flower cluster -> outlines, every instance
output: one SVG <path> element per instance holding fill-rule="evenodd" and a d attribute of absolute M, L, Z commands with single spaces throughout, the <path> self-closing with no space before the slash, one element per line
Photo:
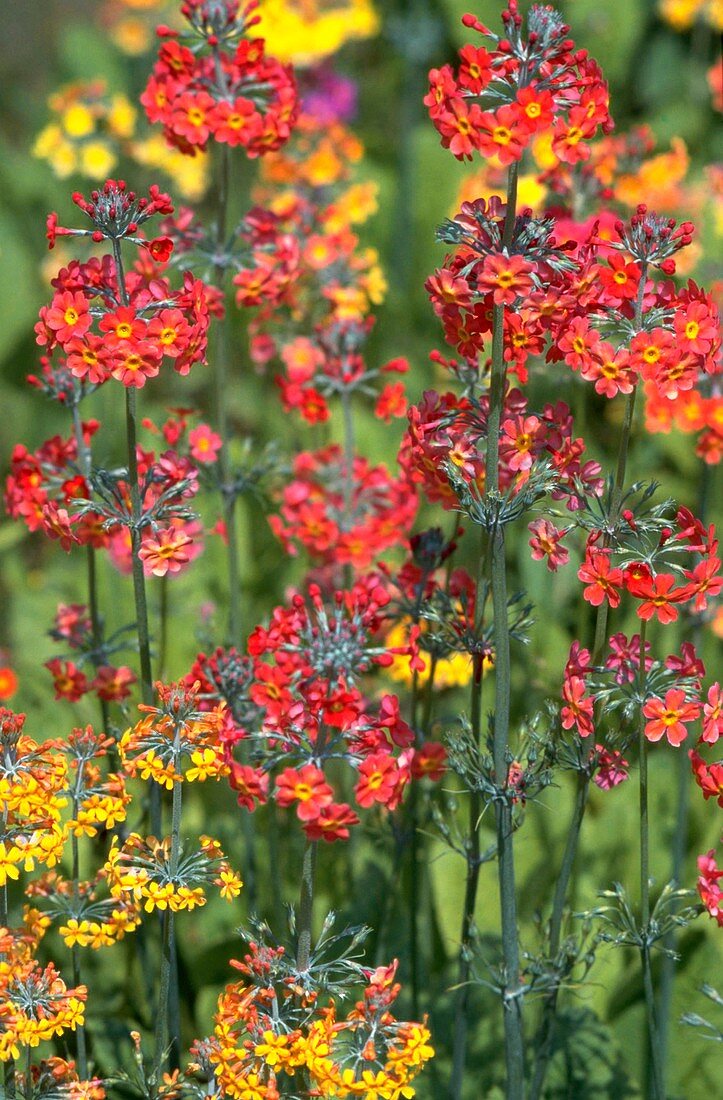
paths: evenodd
<path fill-rule="evenodd" d="M 242 730 L 230 742 L 248 740 L 257 765 L 231 762 L 231 785 L 236 789 L 240 804 L 250 810 L 269 797 L 270 777 L 274 772 L 274 795 L 279 806 L 294 807 L 308 840 L 347 839 L 350 827 L 359 823 L 359 817 L 347 801 L 338 801 L 328 768 L 333 760 L 344 760 L 355 772 L 354 798 L 361 809 L 379 805 L 391 810 L 398 806 L 410 778 L 429 774 L 438 779 L 444 770 L 430 743 L 413 749 L 414 734 L 401 717 L 397 697 L 384 694 L 376 707 L 370 708 L 356 682 L 375 665 L 385 667 L 397 656 L 419 660 L 414 639 L 403 646 L 391 647 L 380 636 L 390 596 L 378 575 L 359 578 L 348 592 L 337 592 L 327 606 L 317 586 L 310 586 L 308 602 L 296 596 L 290 608 L 275 608 L 269 627 L 257 627 L 248 641 L 254 667 L 248 693 L 259 712 L 258 729 Z"/>
<path fill-rule="evenodd" d="M 278 1100 L 290 1086 L 296 1094 L 329 1095 L 348 1098 L 376 1096 L 392 1098 L 415 1095 L 411 1083 L 433 1054 L 427 1024 L 398 1022 L 390 1010 L 401 989 L 395 979 L 397 964 L 369 971 L 357 966 L 356 981 L 364 983 L 363 993 L 346 1016 L 340 1016 L 334 999 L 324 995 L 325 967 L 301 972 L 283 948 L 251 942 L 244 960 L 232 963 L 242 974 L 240 981 L 228 985 L 219 999 L 215 1031 L 204 1046 L 207 1057 L 225 1094 L 237 1100 Z"/>
<path fill-rule="evenodd" d="M 111 240 L 115 254 L 84 262 L 72 261 L 52 282 L 56 292 L 50 305 L 41 309 L 35 340 L 51 354 L 59 352 L 62 365 L 72 376 L 95 387 L 113 376 L 125 386 L 143 387 L 148 379 L 157 376 L 165 359 L 181 375 L 187 374 L 195 363 L 204 361 L 209 315 L 209 303 L 205 287 L 188 272 L 184 276 L 182 289 L 175 292 L 161 272 L 171 254 L 172 242 L 164 237 L 146 241 L 136 236 L 141 225 L 155 213 L 168 214 L 173 210 L 168 197 L 152 186 L 149 198 L 139 198 L 120 181 L 108 180 L 101 191 L 93 191 L 88 201 L 78 194 L 74 199 L 96 228 L 91 231 L 60 228 L 55 215 L 49 216 L 48 238 L 51 248 L 58 234 L 91 236 L 95 240 Z M 127 274 L 121 269 L 118 245 L 124 237 L 143 247 L 143 256 Z"/>
<path fill-rule="evenodd" d="M 85 986 L 68 987 L 52 963 L 42 967 L 31 956 L 24 938 L 16 938 L 6 929 L 0 929 L 0 950 L 6 961 L 0 970 L 0 1016 L 3 1026 L 0 1036 L 0 1061 L 7 1063 L 21 1057 L 21 1048 L 31 1049 L 83 1024 L 87 991 Z M 28 1081 L 28 1095 L 33 1086 Z"/>
<path fill-rule="evenodd" d="M 572 164 L 586 160 L 591 155 L 588 143 L 599 127 L 609 128 L 608 91 L 597 63 L 583 50 L 577 50 L 560 15 L 547 5 L 532 5 L 524 35 L 517 0 L 511 0 L 502 16 L 504 36 L 496 35 L 472 15 L 463 17 L 464 25 L 492 40 L 494 50 L 468 45 L 460 49 L 457 73 L 448 65 L 430 72 L 430 90 L 424 101 L 444 146 L 459 159 L 472 159 L 473 153 L 496 158 L 502 166 L 518 161 L 535 136 L 552 129 L 552 149 L 558 158 Z"/>
<path fill-rule="evenodd" d="M 338 446 L 332 445 L 319 451 L 301 453 L 294 460 L 291 480 L 282 489 L 280 514 L 270 517 L 271 527 L 289 553 L 296 553 L 298 544 L 315 560 L 323 564 L 351 564 L 357 569 L 366 569 L 383 552 L 403 542 L 411 527 L 417 512 L 417 495 L 405 476 L 394 478 L 383 465 L 373 466 L 364 458 L 357 455 L 350 462 Z"/>
<path fill-rule="evenodd" d="M 161 124 L 168 142 L 190 155 L 205 148 L 210 140 L 244 148 L 248 156 L 255 157 L 277 148 L 288 138 L 297 108 L 296 87 L 291 69 L 265 54 L 264 39 L 248 37 L 248 33 L 256 22 L 257 0 L 224 0 L 220 4 L 208 0 L 189 0 L 180 8 L 189 25 L 188 37 L 191 47 L 183 45 L 184 37 L 167 27 L 158 28 L 162 42 L 156 63 L 141 100 L 150 122 Z"/>
<path fill-rule="evenodd" d="M 67 85 L 54 93 L 49 100 L 49 107 L 57 119 L 47 124 L 39 134 L 33 149 L 34 155 L 48 161 L 56 175 L 63 179 L 76 173 L 96 180 L 105 179 L 115 168 L 118 158 L 118 144 L 130 138 L 135 126 L 136 110 L 127 97 L 121 94 L 109 95 L 105 81 L 100 80 Z"/>
<path fill-rule="evenodd" d="M 66 803 L 67 770 L 65 760 L 54 749 L 52 742 L 40 745 L 24 732 L 25 716 L 0 707 L 0 801 L 4 807 L 0 827 L 0 888 L 8 881 L 18 879 L 21 869 L 31 871 L 38 865 L 54 867 L 62 856 L 66 832 L 61 820 Z"/>
<path fill-rule="evenodd" d="M 176 783 L 198 781 L 220 777 L 228 773 L 219 739 L 224 723 L 224 703 L 209 709 L 200 710 L 198 697 L 200 685 L 196 683 L 192 685 L 156 683 L 160 706 L 138 705 L 147 715 L 122 735 L 118 745 L 118 750 L 125 769 L 129 775 L 153 780 L 171 790 Z"/>
<path fill-rule="evenodd" d="M 169 837 L 162 840 L 131 833 L 121 845 L 115 837 L 103 871 L 113 900 L 126 906 L 133 904 L 149 913 L 154 910 L 178 912 L 203 906 L 206 902 L 205 886 L 212 884 L 218 888 L 221 897 L 231 901 L 240 893 L 242 883 L 225 858 L 218 842 L 207 836 L 200 836 L 198 851 L 174 853 L 172 841 Z"/>

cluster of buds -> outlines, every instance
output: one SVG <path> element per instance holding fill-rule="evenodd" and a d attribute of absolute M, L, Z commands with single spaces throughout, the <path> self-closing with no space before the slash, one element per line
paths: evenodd
<path fill-rule="evenodd" d="M 150 122 L 161 123 L 167 141 L 189 155 L 205 148 L 210 140 L 244 148 L 248 156 L 255 157 L 277 148 L 288 138 L 297 108 L 296 87 L 291 69 L 266 55 L 263 39 L 248 36 L 256 21 L 257 0 L 202 1 L 184 4 L 181 9 L 191 28 L 186 37 L 164 26 L 157 29 L 162 41 L 157 60 L 141 100 Z M 190 45 L 182 44 L 187 36 Z"/>

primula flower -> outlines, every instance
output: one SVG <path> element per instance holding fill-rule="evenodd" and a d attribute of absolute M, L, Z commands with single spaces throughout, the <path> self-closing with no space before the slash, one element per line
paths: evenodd
<path fill-rule="evenodd" d="M 631 595 L 643 601 L 637 608 L 638 617 L 646 622 L 655 616 L 663 625 L 674 621 L 679 617 L 675 604 L 687 600 L 690 595 L 690 587 L 675 588 L 675 578 L 673 574 L 661 573 L 653 577 L 626 578 L 626 586 Z"/>
<path fill-rule="evenodd" d="M 715 683 L 709 688 L 706 701 L 703 705 L 703 729 L 701 737 L 701 741 L 714 745 L 723 734 L 723 695 L 719 684 Z"/>
<path fill-rule="evenodd" d="M 183 532 L 174 527 L 160 531 L 154 536 L 145 536 L 141 542 L 141 547 L 138 556 L 144 564 L 144 570 L 146 574 L 160 577 L 179 572 L 190 560 L 188 549 L 193 540 Z"/>
<path fill-rule="evenodd" d="M 580 567 L 577 575 L 580 580 L 587 583 L 582 596 L 593 606 L 600 606 L 606 599 L 610 607 L 615 608 L 619 606 L 621 597 L 619 589 L 623 581 L 623 571 L 618 568 L 611 568 L 609 552 L 601 550 L 588 549 L 585 561 Z"/>
<path fill-rule="evenodd" d="M 594 731 L 594 699 L 586 694 L 586 685 L 583 678 L 575 676 L 566 677 L 563 687 L 563 697 L 565 704 L 561 710 L 561 720 L 563 729 L 570 729 L 574 726 L 581 737 L 589 737 Z"/>
<path fill-rule="evenodd" d="M 539 519 L 529 524 L 528 528 L 533 537 L 529 541 L 533 559 L 538 560 L 546 559 L 548 569 L 555 572 L 560 565 L 566 564 L 569 559 L 569 550 L 560 544 L 567 531 L 558 528 L 547 519 Z"/>
<path fill-rule="evenodd" d="M 678 689 L 669 689 L 663 700 L 655 696 L 643 705 L 643 714 L 650 720 L 646 723 L 644 732 L 647 739 L 651 741 L 658 741 L 665 735 L 670 744 L 676 747 L 685 741 L 688 735 L 686 724 L 695 721 L 700 713 L 700 703 L 687 701 L 685 691 Z"/>

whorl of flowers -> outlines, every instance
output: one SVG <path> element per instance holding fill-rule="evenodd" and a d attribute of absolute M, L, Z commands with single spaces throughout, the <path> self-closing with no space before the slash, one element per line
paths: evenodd
<path fill-rule="evenodd" d="M 159 27 L 157 32 L 162 41 L 157 60 L 141 100 L 150 122 L 161 124 L 168 142 L 189 155 L 205 148 L 210 140 L 244 148 L 248 156 L 255 157 L 277 148 L 288 138 L 297 110 L 296 86 L 291 69 L 265 54 L 264 39 L 248 36 L 257 21 L 258 0 L 190 0 L 180 8 L 189 25 L 189 31 L 182 35 L 167 27 Z"/>
<path fill-rule="evenodd" d="M 467 44 L 459 52 L 459 66 L 456 72 L 448 65 L 430 71 L 430 91 L 424 100 L 443 143 L 458 159 L 471 159 L 476 152 L 485 157 L 496 157 L 503 166 L 520 160 L 525 149 L 537 135 L 552 129 L 552 149 L 558 158 L 572 164 L 586 160 L 590 155 L 589 141 L 600 127 L 608 130 L 612 125 L 608 109 L 608 89 L 597 64 L 584 50 L 576 48 L 560 15 L 550 5 L 532 5 L 524 32 L 517 0 L 511 0 L 501 16 L 505 34 L 499 37 L 471 15 L 463 16 L 463 24 L 492 41 L 492 50 Z"/>

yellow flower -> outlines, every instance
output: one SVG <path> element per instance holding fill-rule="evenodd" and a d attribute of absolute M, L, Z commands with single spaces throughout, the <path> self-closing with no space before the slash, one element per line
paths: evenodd
<path fill-rule="evenodd" d="M 262 0 L 260 7 L 261 21 L 258 31 L 259 35 L 266 39 L 269 52 L 284 61 L 290 61 L 297 65 L 313 64 L 334 53 L 346 42 L 376 35 L 379 28 L 379 18 L 371 0 L 328 0 L 323 4 L 315 0 Z"/>
<path fill-rule="evenodd" d="M 82 144 L 78 150 L 79 171 L 84 175 L 92 179 L 101 180 L 107 178 L 117 163 L 117 156 L 105 141 L 97 140 Z"/>
<path fill-rule="evenodd" d="M 89 136 L 95 129 L 95 118 L 93 113 L 85 103 L 77 102 L 72 104 L 61 114 L 60 121 L 62 128 L 68 137 L 76 139 Z"/>
<path fill-rule="evenodd" d="M 19 877 L 19 868 L 18 864 L 23 858 L 22 854 L 18 847 L 12 844 L 6 845 L 4 841 L 0 841 L 0 886 L 4 886 L 9 879 L 17 880 Z"/>

